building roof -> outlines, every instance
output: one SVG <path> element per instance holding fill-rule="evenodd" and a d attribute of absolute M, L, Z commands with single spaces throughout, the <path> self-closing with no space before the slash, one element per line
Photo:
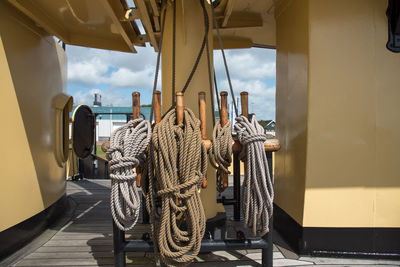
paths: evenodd
<path fill-rule="evenodd" d="M 110 118 L 113 120 L 126 120 L 127 118 L 125 114 L 127 114 L 131 115 L 132 113 L 132 107 L 116 107 L 100 106 L 93 107 L 95 106 L 90 106 L 93 112 L 97 115 L 97 119 L 104 120 L 109 120 Z M 141 113 L 147 121 L 150 119 L 150 113 L 151 107 L 141 107 L 140 110 Z M 73 111 L 74 111 L 77 106 L 73 106 Z"/>

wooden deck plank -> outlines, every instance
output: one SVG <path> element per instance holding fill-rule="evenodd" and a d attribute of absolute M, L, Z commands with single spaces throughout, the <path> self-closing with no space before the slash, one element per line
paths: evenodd
<path fill-rule="evenodd" d="M 114 262 L 113 258 L 109 258 L 87 259 L 76 259 L 72 258 L 68 259 L 53 259 L 44 258 L 40 259 L 25 259 L 22 261 L 16 264 L 15 266 L 54 266 L 67 265 L 71 266 L 78 265 L 92 265 L 109 264 L 113 264 Z"/>
<path fill-rule="evenodd" d="M 49 252 L 53 253 L 62 252 L 77 252 L 75 251 L 84 252 L 105 252 L 114 250 L 112 245 L 100 245 L 98 246 L 92 246 L 94 247 L 89 246 L 77 247 L 79 246 L 73 247 L 69 246 L 65 247 L 54 247 L 45 246 L 41 247 L 34 252 L 36 253 L 45 253 Z"/>
<path fill-rule="evenodd" d="M 75 252 L 52 252 L 38 253 L 36 252 L 29 255 L 24 259 L 72 259 L 70 258 L 77 259 L 84 259 L 91 258 L 89 259 L 103 258 L 113 258 L 113 253 L 112 251 L 92 252 L 77 252 L 73 251 Z"/>
<path fill-rule="evenodd" d="M 47 242 L 44 246 L 57 246 L 55 247 L 62 246 L 86 246 L 105 245 L 112 245 L 112 240 L 109 238 L 94 238 L 96 239 L 82 240 L 53 240 L 53 239 Z"/>

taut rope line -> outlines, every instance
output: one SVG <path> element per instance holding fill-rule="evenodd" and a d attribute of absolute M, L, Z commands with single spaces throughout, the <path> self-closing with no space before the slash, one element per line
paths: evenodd
<path fill-rule="evenodd" d="M 110 147 L 106 154 L 109 164 L 111 184 L 111 212 L 115 223 L 120 230 L 126 231 L 132 229 L 135 225 L 139 217 L 140 199 L 136 186 L 136 179 L 137 175 L 132 169 L 144 164 L 146 157 L 145 150 L 150 141 L 151 135 L 151 128 L 149 122 L 140 118 L 131 121 L 114 131 L 110 139 Z"/>

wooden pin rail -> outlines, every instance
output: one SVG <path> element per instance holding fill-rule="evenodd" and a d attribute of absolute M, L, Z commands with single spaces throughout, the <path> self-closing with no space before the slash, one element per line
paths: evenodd
<path fill-rule="evenodd" d="M 199 116 L 201 124 L 200 123 L 201 132 L 201 136 L 207 150 L 208 151 L 209 150 L 211 146 L 211 142 L 206 136 L 206 96 L 205 92 L 199 92 L 198 95 L 199 112 Z M 206 188 L 207 186 L 207 177 L 205 176 L 202 183 L 202 188 Z"/>
<path fill-rule="evenodd" d="M 248 120 L 248 93 L 246 92 L 241 92 L 240 94 L 241 100 L 241 104 L 242 116 L 245 116 Z M 244 168 L 245 178 L 244 182 L 247 186 L 247 180 L 246 176 L 247 168 L 248 164 L 247 161 L 244 161 Z"/>
<path fill-rule="evenodd" d="M 221 126 L 224 127 L 228 122 L 227 102 L 227 98 L 228 94 L 226 91 L 222 91 L 220 94 L 220 100 L 221 106 L 220 104 L 221 109 L 220 120 Z M 228 187 L 228 173 L 227 173 L 224 171 L 222 171 L 221 175 L 223 187 L 226 188 Z M 229 166 L 223 166 L 227 168 Z"/>
<path fill-rule="evenodd" d="M 154 92 L 153 96 L 154 110 L 154 114 L 155 122 L 156 124 L 160 122 L 161 120 L 161 92 L 157 90 L 157 91 Z"/>
<path fill-rule="evenodd" d="M 176 95 L 176 115 L 177 123 L 178 125 L 183 123 L 184 119 L 184 105 L 183 98 L 184 94 L 181 92 L 177 92 Z"/>
<path fill-rule="evenodd" d="M 132 95 L 132 108 L 133 118 L 134 120 L 140 118 L 140 93 L 138 92 L 133 92 Z M 136 169 L 137 176 L 136 183 L 137 187 L 141 188 L 142 170 L 141 166 L 137 166 Z"/>

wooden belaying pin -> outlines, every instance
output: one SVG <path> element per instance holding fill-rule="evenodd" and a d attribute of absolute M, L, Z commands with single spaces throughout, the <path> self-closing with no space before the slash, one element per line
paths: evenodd
<path fill-rule="evenodd" d="M 184 119 L 184 103 L 183 99 L 184 95 L 182 92 L 176 92 L 176 113 L 177 123 L 178 125 L 183 123 Z"/>
<path fill-rule="evenodd" d="M 132 105 L 133 119 L 137 119 L 140 118 L 140 93 L 138 92 L 133 92 L 132 95 Z"/>
<path fill-rule="evenodd" d="M 198 95 L 199 113 L 200 123 L 201 135 L 202 139 L 206 146 L 207 151 L 208 150 L 206 141 L 207 142 L 208 140 L 208 147 L 210 147 L 211 143 L 208 139 L 207 141 L 206 132 L 206 96 L 205 92 L 199 92 Z M 208 177 L 204 176 L 202 184 L 202 188 L 206 188 L 207 186 L 207 178 Z"/>
<path fill-rule="evenodd" d="M 208 138 L 207 140 L 206 131 L 206 95 L 204 91 L 198 93 L 198 97 L 199 103 L 198 101 L 199 107 L 199 116 L 201 124 L 200 123 L 201 132 L 201 136 L 207 150 L 207 152 L 210 148 L 211 146 L 211 142 Z"/>
<path fill-rule="evenodd" d="M 248 92 L 242 92 L 240 93 L 241 99 L 241 107 L 242 113 L 241 115 L 246 117 L 248 119 L 249 116 L 248 111 Z M 244 161 L 244 170 L 245 176 L 246 178 L 247 168 L 247 161 Z M 246 186 L 247 184 L 247 179 L 245 178 L 244 182 Z"/>
<path fill-rule="evenodd" d="M 155 90 L 153 96 L 154 110 L 154 114 L 155 122 L 156 124 L 160 122 L 161 120 L 161 92 L 157 90 Z"/>
<path fill-rule="evenodd" d="M 133 118 L 134 120 L 140 118 L 140 93 L 138 92 L 133 92 L 132 95 L 132 104 Z M 137 166 L 136 169 L 137 176 L 136 183 L 137 187 L 141 187 L 142 169 L 140 166 Z"/>
<path fill-rule="evenodd" d="M 228 93 L 226 91 L 222 91 L 220 94 L 221 107 L 220 122 L 221 126 L 223 127 L 227 124 L 228 120 L 227 105 L 227 97 Z M 227 173 L 223 171 L 221 172 L 223 187 L 226 188 L 228 187 L 228 173 Z M 223 167 L 227 167 L 229 166 L 225 166 Z"/>

